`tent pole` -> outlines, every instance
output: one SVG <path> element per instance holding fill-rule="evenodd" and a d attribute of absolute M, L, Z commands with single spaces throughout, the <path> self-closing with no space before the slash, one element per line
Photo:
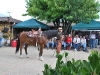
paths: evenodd
<path fill-rule="evenodd" d="M 12 29 L 12 38 L 10 39 L 13 39 L 13 26 Z"/>
<path fill-rule="evenodd" d="M 70 33 L 72 36 L 72 30 L 71 28 L 71 33 Z"/>

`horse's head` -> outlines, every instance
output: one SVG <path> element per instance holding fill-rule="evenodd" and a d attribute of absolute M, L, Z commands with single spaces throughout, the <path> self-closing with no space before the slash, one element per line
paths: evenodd
<path fill-rule="evenodd" d="M 41 37 L 42 33 L 42 31 L 40 27 L 38 30 L 39 37 Z"/>

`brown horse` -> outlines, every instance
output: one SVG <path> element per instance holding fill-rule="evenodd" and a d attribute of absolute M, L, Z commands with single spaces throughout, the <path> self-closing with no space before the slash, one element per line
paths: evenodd
<path fill-rule="evenodd" d="M 34 37 L 28 37 L 27 34 L 29 32 L 21 32 L 19 36 L 18 35 L 18 39 L 16 49 L 16 54 L 19 50 L 20 47 L 20 54 L 22 58 L 22 49 L 25 44 L 25 51 L 26 55 L 28 55 L 27 50 L 28 45 L 31 45 L 36 46 L 37 35 L 34 35 Z"/>
<path fill-rule="evenodd" d="M 36 46 L 37 43 L 38 47 L 40 60 L 43 60 L 42 56 L 44 47 L 45 47 L 47 43 L 47 39 L 49 39 L 53 37 L 57 37 L 59 40 L 61 37 L 61 35 L 58 30 L 49 30 L 45 31 L 42 31 L 41 35 L 39 32 L 37 36 L 37 34 L 34 34 L 34 37 L 29 37 L 27 36 L 27 32 L 21 32 L 18 38 L 18 40 L 16 48 L 16 54 L 19 50 L 20 47 L 20 54 L 22 58 L 22 48 L 25 43 L 25 51 L 26 55 L 28 55 L 27 50 L 28 45 L 31 45 Z"/>

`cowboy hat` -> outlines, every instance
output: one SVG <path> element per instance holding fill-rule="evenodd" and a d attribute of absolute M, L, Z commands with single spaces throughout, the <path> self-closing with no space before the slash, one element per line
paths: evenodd
<path fill-rule="evenodd" d="M 62 30 L 62 27 L 57 28 L 60 30 Z"/>

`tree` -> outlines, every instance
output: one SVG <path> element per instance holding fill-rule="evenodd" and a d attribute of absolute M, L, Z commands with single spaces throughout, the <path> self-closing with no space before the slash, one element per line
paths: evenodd
<path fill-rule="evenodd" d="M 78 23 L 82 21 L 83 22 L 89 22 L 90 20 L 98 18 L 98 14 L 100 5 L 99 2 L 95 2 L 95 0 L 26 0 L 26 3 L 27 13 L 23 15 L 27 15 L 32 16 L 38 19 L 43 20 L 47 20 L 49 22 L 53 22 L 56 29 L 60 26 L 60 21 L 62 21 L 64 31 L 65 34 L 70 33 L 71 27 L 71 25 L 74 21 L 74 23 Z"/>

